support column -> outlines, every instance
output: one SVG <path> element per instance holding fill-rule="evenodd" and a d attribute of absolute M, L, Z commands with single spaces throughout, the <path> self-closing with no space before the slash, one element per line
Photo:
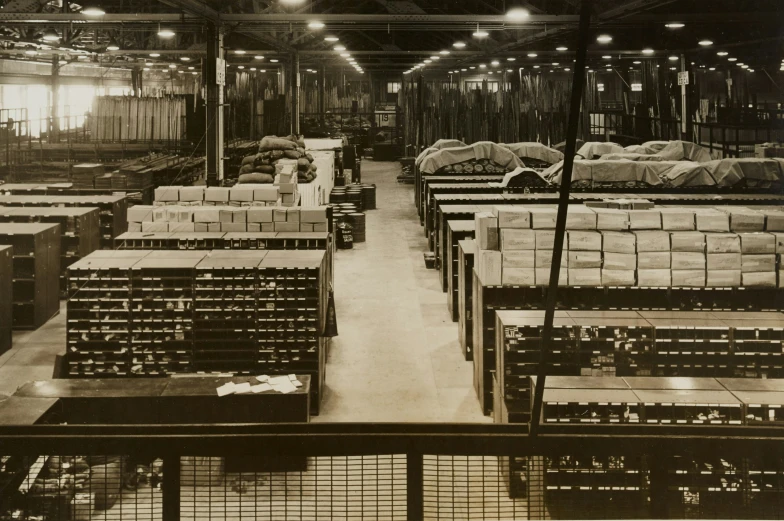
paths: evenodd
<path fill-rule="evenodd" d="M 318 110 L 319 114 L 324 114 L 326 110 L 325 104 L 326 88 L 326 69 L 324 65 L 319 68 L 318 81 Z"/>
<path fill-rule="evenodd" d="M 224 130 L 224 89 L 226 73 L 223 46 L 223 34 L 219 26 L 211 25 L 208 32 L 207 44 L 206 73 L 206 128 L 207 186 L 217 186 L 221 184 L 224 178 L 223 163 Z"/>
<path fill-rule="evenodd" d="M 291 133 L 295 135 L 299 135 L 300 125 L 300 88 L 301 84 L 300 79 L 300 62 L 299 55 L 296 51 L 291 57 Z"/>
<path fill-rule="evenodd" d="M 690 120 L 687 91 L 688 85 L 683 83 L 681 86 L 681 139 L 689 139 L 685 137 L 689 129 L 688 121 Z M 683 54 L 680 57 L 680 73 L 689 72 L 687 69 L 686 58 Z"/>
<path fill-rule="evenodd" d="M 58 54 L 54 54 L 52 58 L 51 75 L 51 119 L 51 124 L 49 127 L 49 142 L 59 142 L 59 129 L 60 131 L 59 118 L 60 114 L 59 107 L 59 90 L 60 86 L 59 75 L 60 65 L 59 63 L 60 59 Z"/>

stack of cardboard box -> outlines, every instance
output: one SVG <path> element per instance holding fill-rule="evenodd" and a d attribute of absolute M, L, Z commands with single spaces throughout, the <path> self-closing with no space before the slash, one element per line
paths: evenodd
<path fill-rule="evenodd" d="M 155 189 L 155 205 L 208 206 L 218 206 L 222 205 L 235 206 L 289 206 L 283 203 L 283 192 L 281 186 L 261 185 L 239 185 L 231 187 L 181 186 L 162 186 Z"/>
<path fill-rule="evenodd" d="M 154 232 L 322 232 L 328 231 L 327 220 L 327 207 L 276 207 L 196 206 L 146 206 L 138 205 L 128 209 L 129 231 Z"/>
<path fill-rule="evenodd" d="M 607 208 L 569 205 L 559 280 L 560 285 L 581 286 L 698 287 L 783 286 L 782 257 L 784 253 L 784 211 L 775 208 L 715 207 Z M 485 285 L 548 285 L 550 276 L 554 246 L 557 209 L 554 205 L 496 206 L 489 212 L 475 214 L 477 250 L 474 264 Z"/>

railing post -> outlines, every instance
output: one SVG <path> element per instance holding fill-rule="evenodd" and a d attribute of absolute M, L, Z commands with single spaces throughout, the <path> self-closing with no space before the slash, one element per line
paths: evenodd
<path fill-rule="evenodd" d="M 180 455 L 168 455 L 163 458 L 162 506 L 162 517 L 163 521 L 179 521 L 180 517 L 180 473 L 181 469 L 180 464 Z"/>
<path fill-rule="evenodd" d="M 406 483 L 407 499 L 407 521 L 422 521 L 424 517 L 424 490 L 423 467 L 423 455 L 420 453 L 413 453 L 409 452 L 407 455 L 407 479 Z"/>

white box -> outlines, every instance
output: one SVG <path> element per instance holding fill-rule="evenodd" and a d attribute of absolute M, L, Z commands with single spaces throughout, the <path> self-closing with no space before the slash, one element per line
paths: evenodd
<path fill-rule="evenodd" d="M 504 268 L 529 268 L 533 269 L 535 266 L 535 250 L 508 250 L 502 252 L 502 261 Z"/>
<path fill-rule="evenodd" d="M 273 222 L 286 222 L 287 220 L 286 214 L 288 209 L 279 207 L 273 207 Z"/>
<path fill-rule="evenodd" d="M 737 287 L 741 285 L 741 270 L 709 270 L 706 273 L 706 287 Z"/>
<path fill-rule="evenodd" d="M 502 274 L 502 284 L 507 285 L 533 286 L 536 284 L 535 271 L 533 268 L 511 268 L 503 267 Z"/>
<path fill-rule="evenodd" d="M 476 271 L 483 285 L 502 285 L 502 255 L 500 251 L 480 249 L 477 249 L 475 253 L 475 265 Z"/>
<path fill-rule="evenodd" d="M 257 201 L 272 202 L 276 202 L 278 198 L 279 194 L 279 190 L 277 186 L 268 186 L 263 187 L 255 186 L 254 189 L 254 200 Z"/>
<path fill-rule="evenodd" d="M 601 286 L 602 282 L 601 269 L 597 268 L 591 269 L 568 269 L 568 286 Z"/>
<path fill-rule="evenodd" d="M 141 231 L 144 232 L 154 232 L 152 233 L 168 232 L 168 222 L 154 222 L 146 221 L 141 223 Z"/>
<path fill-rule="evenodd" d="M 706 257 L 705 253 L 699 252 L 672 252 L 671 257 L 671 268 L 673 271 L 678 270 L 706 270 Z"/>
<path fill-rule="evenodd" d="M 593 251 L 600 252 L 602 249 L 602 234 L 596 231 L 578 231 L 568 230 L 567 235 L 568 240 L 567 242 L 569 250 L 584 251 Z"/>
<path fill-rule="evenodd" d="M 629 219 L 628 212 L 625 210 L 604 208 L 593 208 L 597 216 L 597 230 L 629 230 Z"/>
<path fill-rule="evenodd" d="M 703 232 L 693 231 L 670 232 L 671 248 L 672 252 L 705 252 L 705 235 Z"/>
<path fill-rule="evenodd" d="M 741 251 L 740 240 L 737 234 L 731 233 L 706 233 L 706 253 L 740 253 Z"/>
<path fill-rule="evenodd" d="M 292 208 L 288 208 L 286 214 L 286 222 L 299 223 L 301 219 L 300 218 L 300 207 L 294 207 Z"/>
<path fill-rule="evenodd" d="M 553 250 L 538 250 L 538 248 L 535 252 L 535 268 L 542 268 L 551 267 L 553 263 Z M 568 250 L 563 250 L 560 266 L 566 269 L 568 261 L 567 258 Z"/>
<path fill-rule="evenodd" d="M 635 231 L 637 252 L 671 252 L 670 233 L 665 231 Z"/>
<path fill-rule="evenodd" d="M 151 222 L 154 221 L 153 215 L 155 207 L 147 205 L 136 205 L 127 209 L 127 220 L 130 222 L 142 222 L 147 221 Z"/>
<path fill-rule="evenodd" d="M 776 253 L 784 253 L 784 232 L 777 232 L 773 234 L 775 238 L 776 248 Z"/>
<path fill-rule="evenodd" d="M 696 229 L 700 231 L 713 232 L 729 232 L 730 230 L 728 214 L 712 208 L 694 208 L 695 215 Z"/>
<path fill-rule="evenodd" d="M 671 272 L 672 287 L 705 287 L 706 283 L 706 272 L 703 270 L 677 270 L 673 269 Z"/>
<path fill-rule="evenodd" d="M 567 208 L 566 230 L 595 230 L 597 227 L 597 217 L 596 212 L 592 209 L 583 205 L 569 204 Z"/>
<path fill-rule="evenodd" d="M 671 270 L 667 269 L 637 269 L 637 285 L 641 287 L 671 287 Z"/>
<path fill-rule="evenodd" d="M 233 213 L 233 222 L 238 223 L 247 223 L 247 218 L 248 208 L 237 208 Z"/>
<path fill-rule="evenodd" d="M 637 237 L 634 233 L 626 232 L 620 232 L 602 231 L 602 250 L 606 252 L 632 254 L 636 254 L 636 243 Z"/>
<path fill-rule="evenodd" d="M 637 267 L 637 254 L 606 252 L 603 255 L 603 268 L 612 271 L 624 271 L 635 270 Z"/>
<path fill-rule="evenodd" d="M 758 210 L 766 216 L 766 221 L 765 230 L 771 232 L 780 231 L 784 231 L 784 210 L 772 209 L 762 209 Z"/>
<path fill-rule="evenodd" d="M 222 232 L 221 227 L 223 223 L 207 223 L 207 231 L 210 232 Z M 233 224 L 231 223 L 225 223 L 228 224 Z"/>
<path fill-rule="evenodd" d="M 273 232 L 275 231 L 274 224 L 276 223 L 270 222 L 262 222 L 261 225 L 261 232 Z"/>
<path fill-rule="evenodd" d="M 169 222 L 169 232 L 195 232 L 195 223 L 191 222 Z"/>
<path fill-rule="evenodd" d="M 545 286 L 549 285 L 551 270 L 550 266 L 545 268 L 535 268 L 536 278 L 536 286 Z M 566 268 L 561 268 L 559 272 L 559 279 L 558 286 L 568 286 L 568 273 Z"/>
<path fill-rule="evenodd" d="M 535 250 L 536 236 L 534 230 L 514 229 L 500 229 L 501 245 L 501 251 L 518 250 Z"/>
<path fill-rule="evenodd" d="M 208 223 L 204 222 L 194 222 L 194 231 L 197 232 L 208 232 L 209 228 L 209 227 Z"/>
<path fill-rule="evenodd" d="M 244 201 L 249 202 L 254 200 L 254 189 L 250 187 L 244 187 L 241 185 L 236 185 L 230 189 L 230 201 Z"/>
<path fill-rule="evenodd" d="M 520 206 L 506 205 L 493 206 L 492 213 L 497 219 L 499 228 L 526 229 L 530 228 L 530 214 L 527 208 Z"/>
<path fill-rule="evenodd" d="M 737 232 L 756 232 L 765 230 L 765 216 L 764 214 L 745 207 L 727 207 L 719 206 L 715 208 L 728 214 L 730 219 L 730 231 Z"/>
<path fill-rule="evenodd" d="M 741 254 L 741 269 L 742 273 L 762 272 L 775 271 L 776 269 L 776 263 L 775 254 Z"/>
<path fill-rule="evenodd" d="M 301 233 L 302 232 L 312 232 L 314 231 L 313 227 L 313 223 L 306 223 L 300 222 L 299 224 Z"/>
<path fill-rule="evenodd" d="M 599 251 L 573 251 L 569 250 L 567 257 L 567 265 L 569 269 L 593 269 L 602 267 L 602 253 Z"/>
<path fill-rule="evenodd" d="M 316 232 L 327 232 L 328 230 L 328 223 L 324 222 L 325 223 L 313 223 L 313 231 Z"/>
<path fill-rule="evenodd" d="M 662 229 L 662 224 L 661 213 L 657 210 L 630 210 L 628 211 L 630 227 L 631 230 L 658 230 Z"/>
<path fill-rule="evenodd" d="M 247 222 L 254 223 L 273 222 L 273 207 L 250 207 L 247 211 Z"/>
<path fill-rule="evenodd" d="M 531 227 L 534 229 L 554 229 L 555 227 L 557 216 L 557 207 L 546 205 L 534 205 L 527 207 L 531 215 Z"/>
<path fill-rule="evenodd" d="M 222 187 L 207 187 L 205 191 L 205 201 L 220 202 L 226 202 L 230 201 L 230 189 Z"/>
<path fill-rule="evenodd" d="M 710 253 L 706 255 L 706 267 L 709 272 L 716 270 L 717 271 L 736 271 L 740 272 L 742 264 L 740 253 L 718 253 L 710 254 Z"/>
<path fill-rule="evenodd" d="M 554 248 L 555 232 L 554 230 L 535 230 L 535 248 L 538 250 L 551 250 Z M 563 241 L 563 248 L 564 250 L 568 249 L 568 243 L 567 236 L 565 233 Z"/>
<path fill-rule="evenodd" d="M 498 223 L 497 218 L 488 212 L 480 212 L 475 214 L 475 237 L 477 248 L 484 250 L 499 250 L 499 242 Z"/>
<path fill-rule="evenodd" d="M 694 211 L 688 208 L 666 207 L 657 208 L 661 212 L 662 229 L 670 231 L 694 231 L 696 227 Z"/>
<path fill-rule="evenodd" d="M 163 202 L 180 201 L 179 192 L 182 186 L 161 186 L 157 188 L 156 187 L 154 196 L 156 201 Z"/>
<path fill-rule="evenodd" d="M 193 210 L 194 214 L 193 215 L 194 222 L 211 223 L 220 222 L 220 210 L 218 207 L 208 206 L 203 207 L 194 207 Z"/>
<path fill-rule="evenodd" d="M 196 201 L 200 202 L 204 200 L 206 186 L 184 186 L 179 191 L 179 200 L 182 201 L 194 202 Z"/>
<path fill-rule="evenodd" d="M 233 217 L 234 212 L 233 208 L 227 207 L 219 207 L 219 217 L 218 221 L 222 223 L 230 223 L 234 222 L 234 215 Z"/>
<path fill-rule="evenodd" d="M 168 213 L 167 211 L 167 207 L 163 206 L 159 207 L 157 206 L 153 208 L 153 222 L 167 222 L 167 217 Z"/>
<path fill-rule="evenodd" d="M 327 207 L 323 206 L 319 207 L 302 207 L 300 210 L 300 221 L 306 223 L 327 223 Z"/>
<path fill-rule="evenodd" d="M 277 232 L 296 232 L 300 231 L 299 227 L 300 223 L 298 222 L 274 222 L 274 230 Z"/>
<path fill-rule="evenodd" d="M 278 186 L 280 194 L 294 194 L 296 190 L 296 184 L 294 183 L 280 183 Z"/>
<path fill-rule="evenodd" d="M 142 230 L 142 223 L 140 222 L 129 222 L 128 225 L 128 232 L 141 232 Z M 147 221 L 145 222 L 149 222 L 151 221 Z"/>
<path fill-rule="evenodd" d="M 636 278 L 636 270 L 624 270 L 602 269 L 601 272 L 603 286 L 634 286 Z"/>
<path fill-rule="evenodd" d="M 221 228 L 220 231 L 225 232 L 247 232 L 247 223 L 221 222 L 220 225 Z"/>
<path fill-rule="evenodd" d="M 182 207 L 178 205 L 174 205 L 170 206 L 166 206 L 166 221 L 171 222 L 179 222 L 179 212 Z"/>
<path fill-rule="evenodd" d="M 776 237 L 770 233 L 739 233 L 741 248 L 741 253 L 748 254 L 769 254 L 776 253 Z"/>
<path fill-rule="evenodd" d="M 776 272 L 748 272 L 746 273 L 742 273 L 742 286 L 747 287 L 761 286 L 766 287 L 776 287 Z"/>
<path fill-rule="evenodd" d="M 668 252 L 639 252 L 637 255 L 637 263 L 638 269 L 648 270 L 669 269 L 671 268 L 671 252 L 667 251 Z"/>
<path fill-rule="evenodd" d="M 177 214 L 177 221 L 181 223 L 189 223 L 194 222 L 194 212 L 193 207 L 178 207 Z"/>

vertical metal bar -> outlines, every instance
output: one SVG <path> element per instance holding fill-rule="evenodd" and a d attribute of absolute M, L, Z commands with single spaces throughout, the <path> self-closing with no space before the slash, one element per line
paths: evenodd
<path fill-rule="evenodd" d="M 168 455 L 163 458 L 162 506 L 162 517 L 163 521 L 179 521 L 180 517 L 180 476 L 181 468 L 179 455 Z"/>
<path fill-rule="evenodd" d="M 530 436 L 537 436 L 540 420 L 547 368 L 547 350 L 551 338 L 563 250 L 567 213 L 574 160 L 583 89 L 585 78 L 586 57 L 590 34 L 592 0 L 582 0 L 581 6 L 576 60 L 572 82 L 572 93 L 567 131 L 565 157 L 560 189 L 553 256 L 547 298 L 544 323 L 540 348 L 540 356 L 531 421 Z"/>
<path fill-rule="evenodd" d="M 406 483 L 407 499 L 407 521 L 421 521 L 424 517 L 424 498 L 423 459 L 423 455 L 419 453 L 409 453 L 407 455 L 407 479 Z"/>

